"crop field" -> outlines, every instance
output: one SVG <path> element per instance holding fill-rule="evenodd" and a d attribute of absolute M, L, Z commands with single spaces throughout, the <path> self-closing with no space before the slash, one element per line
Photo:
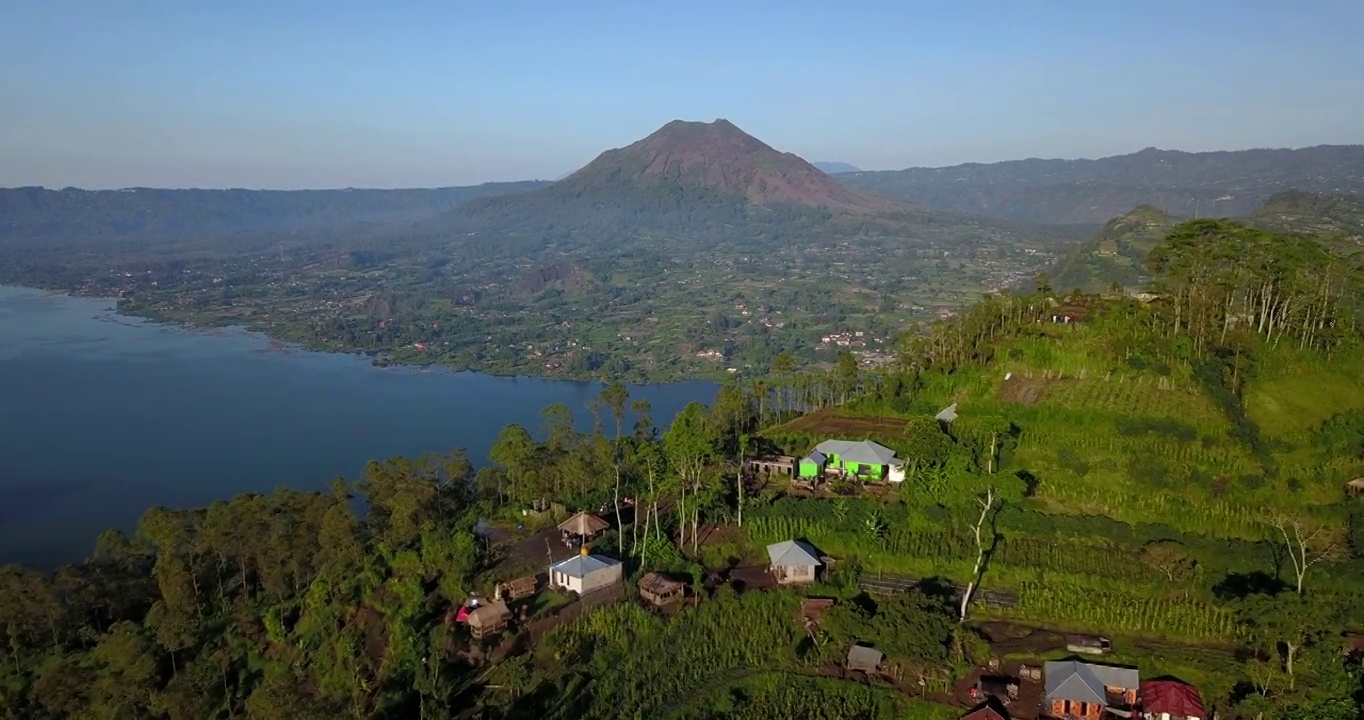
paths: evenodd
<path fill-rule="evenodd" d="M 829 412 L 819 412 L 803 416 L 783 425 L 772 428 L 769 432 L 773 433 L 790 432 L 799 432 L 822 436 L 847 438 L 851 439 L 874 435 L 882 435 L 897 436 L 903 434 L 906 421 L 904 418 L 882 417 L 864 417 L 845 415 Z"/>

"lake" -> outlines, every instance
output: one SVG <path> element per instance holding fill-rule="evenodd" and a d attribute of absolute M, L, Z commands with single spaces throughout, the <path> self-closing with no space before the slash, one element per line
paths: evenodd
<path fill-rule="evenodd" d="M 600 384 L 407 368 L 375 368 L 363 357 L 282 349 L 254 332 L 185 330 L 115 314 L 113 300 L 71 297 L 0 285 L 0 565 L 16 561 L 47 568 L 89 555 L 96 537 L 107 528 L 132 529 L 146 508 L 158 504 L 176 508 L 199 506 L 243 492 L 266 492 L 283 485 L 301 489 L 325 489 L 335 475 L 357 478 L 368 460 L 464 447 L 476 465 L 485 464 L 487 451 L 503 426 L 519 422 L 538 434 L 540 409 L 552 403 L 567 403 L 585 429 L 591 424 L 587 403 L 602 389 Z M 663 425 L 689 401 L 713 402 L 718 388 L 713 382 L 693 382 L 629 387 L 632 399 L 648 398 L 656 422 Z"/>

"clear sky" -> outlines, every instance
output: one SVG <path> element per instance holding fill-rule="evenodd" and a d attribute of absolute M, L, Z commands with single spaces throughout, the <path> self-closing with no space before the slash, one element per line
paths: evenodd
<path fill-rule="evenodd" d="M 1095 0 L 1022 2 L 799 0 L 653 1 L 474 0 L 0 0 L 0 186 L 398 187 L 560 177 L 608 148 L 627 144 L 672 119 L 726 118 L 780 150 L 877 169 L 1031 157 L 1095 157 L 1157 147 L 1194 150 L 1364 142 L 1364 0 Z"/>

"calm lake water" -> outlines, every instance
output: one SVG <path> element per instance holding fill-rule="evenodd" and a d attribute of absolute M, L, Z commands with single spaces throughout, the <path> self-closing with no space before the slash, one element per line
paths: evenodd
<path fill-rule="evenodd" d="M 361 357 L 273 349 L 264 336 L 236 331 L 189 331 L 116 315 L 112 300 L 66 297 L 23 288 L 0 287 L 0 565 L 15 561 L 47 567 L 88 555 L 98 534 L 109 528 L 131 529 L 148 506 L 191 507 L 250 491 L 265 492 L 282 485 L 303 489 L 325 489 L 336 474 L 355 478 L 368 460 L 464 447 L 475 464 L 485 463 L 487 450 L 503 426 L 518 422 L 538 433 L 540 409 L 560 401 L 573 409 L 583 427 L 591 427 L 587 404 L 602 388 L 599 384 L 412 369 L 376 369 Z M 690 401 L 713 402 L 718 386 L 701 381 L 630 387 L 631 397 L 649 399 L 656 422 L 663 424 Z"/>

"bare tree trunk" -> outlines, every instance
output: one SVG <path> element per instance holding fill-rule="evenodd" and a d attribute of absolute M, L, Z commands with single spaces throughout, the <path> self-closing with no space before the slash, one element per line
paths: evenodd
<path fill-rule="evenodd" d="M 988 487 L 984 498 L 977 498 L 982 510 L 977 522 L 973 527 L 978 554 L 972 572 L 971 579 L 963 593 L 959 614 L 959 622 L 964 623 L 970 601 L 981 579 L 981 572 L 985 550 L 982 534 L 984 524 L 995 500 L 993 487 Z"/>
<path fill-rule="evenodd" d="M 623 528 L 619 494 L 620 490 L 621 476 L 619 459 L 616 460 L 615 467 L 615 477 L 614 500 L 615 512 L 617 523 L 618 551 L 618 556 L 623 557 L 624 553 L 623 546 Z"/>

